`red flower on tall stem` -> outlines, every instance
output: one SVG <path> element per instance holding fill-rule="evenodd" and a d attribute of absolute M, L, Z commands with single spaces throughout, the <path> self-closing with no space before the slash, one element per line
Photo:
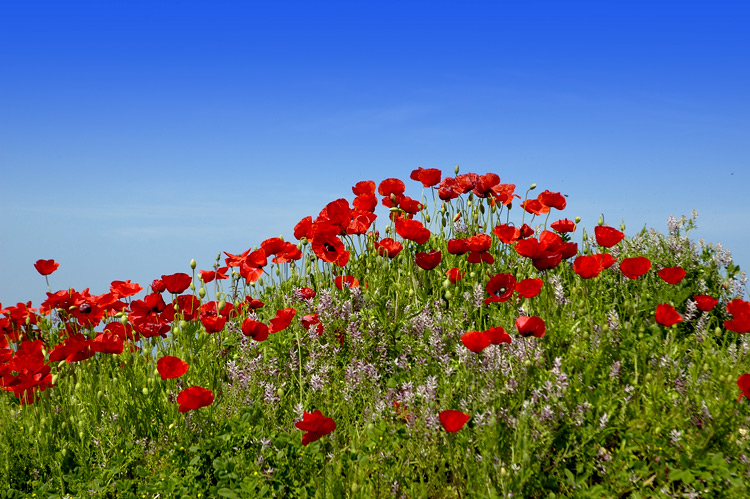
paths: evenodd
<path fill-rule="evenodd" d="M 429 240 L 431 233 L 420 221 L 411 219 L 397 218 L 394 221 L 396 231 L 402 238 L 411 240 L 419 244 L 424 244 Z"/>
<path fill-rule="evenodd" d="M 515 291 L 520 295 L 526 298 L 531 298 L 537 296 L 540 292 L 544 284 L 542 280 L 537 278 L 528 278 L 516 283 L 515 287 Z"/>
<path fill-rule="evenodd" d="M 434 186 L 440 183 L 442 174 L 441 170 L 432 168 L 430 169 L 424 169 L 419 167 L 411 172 L 410 177 L 413 180 L 421 182 L 425 188 Z"/>
<path fill-rule="evenodd" d="M 702 311 L 709 311 L 713 309 L 718 302 L 717 299 L 709 295 L 695 295 L 693 298 L 696 303 L 697 308 Z"/>
<path fill-rule="evenodd" d="M 320 410 L 316 410 L 311 413 L 304 411 L 302 420 L 294 424 L 299 429 L 306 432 L 303 436 L 302 441 L 303 447 L 315 441 L 332 432 L 336 429 L 336 422 L 331 418 L 323 416 Z"/>
<path fill-rule="evenodd" d="M 550 224 L 551 228 L 560 233 L 569 233 L 574 232 L 576 228 L 576 224 L 572 221 L 568 219 L 561 219 L 563 220 L 558 220 Z"/>
<path fill-rule="evenodd" d="M 445 410 L 439 413 L 439 419 L 446 432 L 450 433 L 454 433 L 463 428 L 466 423 L 470 418 L 470 415 L 457 410 Z"/>
<path fill-rule="evenodd" d="M 726 307 L 727 311 L 732 315 L 732 319 L 724 322 L 724 327 L 727 329 L 741 334 L 750 332 L 750 303 L 737 298 L 729 302 Z"/>
<path fill-rule="evenodd" d="M 671 267 L 663 268 L 657 272 L 660 278 L 669 284 L 675 285 L 682 281 L 686 275 L 685 270 L 679 266 Z"/>
<path fill-rule="evenodd" d="M 441 262 L 442 256 L 441 251 L 435 249 L 428 252 L 417 252 L 415 255 L 415 263 L 421 268 L 425 270 L 430 270 L 436 267 Z"/>
<path fill-rule="evenodd" d="M 157 362 L 157 369 L 162 379 L 162 380 L 178 378 L 185 374 L 189 368 L 189 364 L 178 357 L 174 356 L 163 356 Z"/>
<path fill-rule="evenodd" d="M 479 353 L 491 344 L 491 338 L 483 331 L 468 331 L 461 336 L 460 338 L 465 347 L 475 353 Z"/>
<path fill-rule="evenodd" d="M 621 273 L 631 279 L 636 279 L 648 272 L 651 267 L 651 263 L 649 259 L 640 255 L 639 257 L 627 258 L 621 261 L 620 266 Z"/>
<path fill-rule="evenodd" d="M 508 273 L 500 273 L 491 278 L 487 283 L 486 290 L 490 296 L 483 301 L 485 305 L 495 302 L 504 302 L 510 299 L 515 288 L 516 282 L 516 278 L 512 275 Z"/>
<path fill-rule="evenodd" d="M 532 336 L 541 338 L 545 336 L 546 332 L 546 327 L 543 319 L 537 316 L 521 316 L 516 319 L 515 324 L 521 336 L 525 337 Z"/>
<path fill-rule="evenodd" d="M 399 242 L 391 238 L 385 238 L 380 241 L 375 243 L 377 250 L 379 255 L 386 256 L 391 259 L 396 257 L 403 249 L 403 245 Z"/>
<path fill-rule="evenodd" d="M 192 281 L 192 277 L 185 273 L 177 273 L 169 275 L 162 275 L 161 280 L 164 284 L 168 292 L 174 294 L 179 294 L 184 292 L 190 285 Z"/>
<path fill-rule="evenodd" d="M 249 337 L 259 342 L 265 341 L 269 335 L 269 329 L 267 325 L 261 322 L 248 318 L 243 321 L 241 328 L 244 335 Z"/>
<path fill-rule="evenodd" d="M 620 242 L 624 237 L 624 233 L 612 227 L 606 226 L 596 226 L 594 230 L 595 232 L 595 237 L 598 245 L 606 248 L 610 248 Z"/>
<path fill-rule="evenodd" d="M 177 396 L 177 402 L 179 405 L 179 412 L 185 412 L 201 408 L 212 404 L 214 400 L 214 395 L 212 391 L 199 386 L 192 386 L 185 389 Z"/>
<path fill-rule="evenodd" d="M 55 271 L 59 267 L 59 263 L 55 262 L 54 259 L 47 260 L 39 259 L 34 265 L 35 269 L 42 275 L 45 276 L 49 275 Z"/>
<path fill-rule="evenodd" d="M 270 320 L 269 334 L 271 334 L 279 332 L 285 329 L 290 325 L 292 320 L 296 314 L 296 310 L 293 308 L 284 308 L 286 309 L 277 310 L 276 316 Z"/>
<path fill-rule="evenodd" d="M 668 304 L 658 304 L 655 313 L 655 318 L 658 323 L 663 326 L 668 327 L 683 321 L 683 317 L 674 309 L 674 307 Z"/>

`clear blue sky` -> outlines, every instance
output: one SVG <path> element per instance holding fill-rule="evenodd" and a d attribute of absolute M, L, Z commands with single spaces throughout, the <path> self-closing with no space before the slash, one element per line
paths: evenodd
<path fill-rule="evenodd" d="M 447 175 L 459 163 L 463 172 L 497 172 L 503 181 L 568 193 L 568 217 L 583 216 L 583 227 L 593 228 L 601 212 L 612 226 L 625 218 L 630 235 L 646 225 L 665 232 L 667 216 L 699 212 L 697 237 L 726 245 L 743 268 L 750 266 L 750 205 L 750 7 L 745 1 L 490 1 L 443 2 L 61 1 L 11 0 L 0 3 L 0 300 L 5 306 L 30 299 L 36 306 L 45 298 L 46 284 L 32 266 L 37 259 L 56 259 L 62 266 L 51 278 L 53 290 L 71 287 L 104 293 L 112 280 L 130 279 L 145 286 L 161 275 L 187 270 L 192 257 L 206 270 L 220 251 L 240 252 L 278 234 L 289 236 L 295 223 L 337 197 L 351 197 L 350 187 L 361 179 L 406 178 L 414 167 L 439 168 Z"/>

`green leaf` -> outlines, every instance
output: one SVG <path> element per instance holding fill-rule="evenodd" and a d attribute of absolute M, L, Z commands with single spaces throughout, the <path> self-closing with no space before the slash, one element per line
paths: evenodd
<path fill-rule="evenodd" d="M 225 497 L 231 499 L 239 499 L 239 497 L 235 492 L 230 489 L 226 488 L 221 488 L 217 490 L 217 494 L 222 497 Z"/>

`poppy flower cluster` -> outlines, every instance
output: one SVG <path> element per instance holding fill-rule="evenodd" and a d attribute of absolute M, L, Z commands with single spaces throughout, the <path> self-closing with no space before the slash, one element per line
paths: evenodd
<path fill-rule="evenodd" d="M 750 302 L 737 298 L 729 302 L 726 307 L 727 312 L 733 317 L 730 320 L 724 321 L 724 327 L 729 330 L 739 333 L 746 333 L 750 332 Z"/>

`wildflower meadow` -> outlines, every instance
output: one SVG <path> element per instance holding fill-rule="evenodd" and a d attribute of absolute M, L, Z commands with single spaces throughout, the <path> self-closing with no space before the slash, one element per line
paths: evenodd
<path fill-rule="evenodd" d="M 611 226 L 605 217 L 587 226 L 565 216 L 566 196 L 533 185 L 521 191 L 495 174 L 460 173 L 457 166 L 452 177 L 437 169 L 417 168 L 407 179 L 363 180 L 352 187 L 352 196 L 333 200 L 295 225 L 293 242 L 274 236 L 238 253 L 221 252 L 214 262 L 185 262 L 185 272 L 158 276 L 150 283 L 116 281 L 101 295 L 55 283 L 56 256 L 33 263 L 49 291 L 43 303 L 0 304 L 0 498 L 203 498 L 308 497 L 361 498 L 750 497 L 750 399 L 750 302 L 745 301 L 747 279 L 722 246 L 689 238 L 698 216 L 669 217 L 667 234 L 649 228 L 627 238 L 624 225 Z"/>

